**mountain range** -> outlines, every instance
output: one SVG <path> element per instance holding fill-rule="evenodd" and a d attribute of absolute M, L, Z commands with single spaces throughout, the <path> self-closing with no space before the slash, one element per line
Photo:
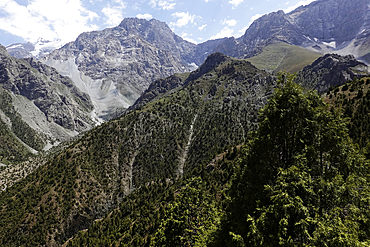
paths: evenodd
<path fill-rule="evenodd" d="M 365 116 L 365 107 L 357 109 L 355 100 L 367 102 L 370 79 L 367 63 L 368 53 L 368 2 L 361 0 L 319 0 L 286 14 L 280 11 L 263 16 L 254 22 L 242 37 L 213 40 L 196 45 L 186 41 L 177 35 L 164 23 L 154 19 L 149 21 L 135 18 L 124 19 L 119 26 L 99 31 L 83 33 L 74 41 L 37 58 L 18 50 L 20 44 L 9 46 L 10 56 L 5 47 L 0 46 L 0 155 L 0 178 L 3 191 L 0 195 L 0 242 L 2 246 L 153 246 L 163 240 L 160 230 L 177 229 L 184 219 L 188 228 L 179 239 L 195 238 L 206 222 L 217 227 L 230 199 L 227 191 L 243 169 L 241 161 L 260 137 L 268 140 L 270 135 L 256 135 L 259 121 L 265 121 L 266 126 L 275 126 L 261 118 L 261 109 L 267 104 L 274 93 L 279 93 L 285 82 L 291 80 L 303 87 L 291 94 L 311 100 L 310 111 L 317 113 L 320 98 L 336 100 L 337 106 L 347 103 L 346 113 L 358 122 L 358 112 Z M 306 127 L 319 123 L 321 114 L 313 122 L 305 117 L 301 136 L 311 139 L 311 132 L 306 135 Z M 12 165 L 26 166 L 32 164 L 21 180 L 22 175 L 12 176 Z M 354 121 L 350 126 L 352 138 L 363 130 L 368 128 Z M 302 88 L 316 90 L 321 96 L 313 96 Z M 67 140 L 71 140 L 45 154 L 42 150 L 47 150 Z M 295 162 L 308 163 L 303 156 L 297 156 Z M 240 242 L 240 236 L 229 233 L 228 237 Z M 265 157 L 259 158 L 257 152 L 254 159 L 262 164 Z M 363 154 L 370 153 L 370 148 L 361 146 Z M 297 73 L 293 76 L 281 71 L 285 69 Z M 279 127 L 280 133 L 295 132 Z M 180 215 L 172 226 L 170 218 Z M 367 141 L 367 136 L 361 136 L 361 145 Z M 275 116 L 289 114 L 289 110 L 280 112 Z M 304 151 L 309 154 L 316 152 L 308 148 Z M 309 177 L 308 182 L 320 181 Z M 346 88 L 340 86 L 350 81 Z M 305 105 L 298 106 L 304 112 Z M 276 150 L 281 146 L 272 144 Z M 183 219 L 184 212 L 190 216 Z"/>
<path fill-rule="evenodd" d="M 366 63 L 369 51 L 369 7 L 366 0 L 343 1 L 331 0 L 319 0 L 306 6 L 302 6 L 287 14 L 282 11 L 274 12 L 263 16 L 254 21 L 240 38 L 227 38 L 208 41 L 197 45 L 184 40 L 173 32 L 166 24 L 154 19 L 149 21 L 135 18 L 126 18 L 117 27 L 82 34 L 73 42 L 69 43 L 41 58 L 42 62 L 55 68 L 63 75 L 69 76 L 81 91 L 90 95 L 97 115 L 106 120 L 118 115 L 134 103 L 148 86 L 157 79 L 192 70 L 201 65 L 207 56 L 215 52 L 220 52 L 226 55 L 242 59 L 247 58 L 259 68 L 274 72 L 285 69 L 291 72 L 296 72 L 315 61 L 319 56 L 329 53 L 336 53 L 340 55 L 352 55 Z M 9 46 L 8 50 L 14 54 L 21 54 L 16 44 Z"/>

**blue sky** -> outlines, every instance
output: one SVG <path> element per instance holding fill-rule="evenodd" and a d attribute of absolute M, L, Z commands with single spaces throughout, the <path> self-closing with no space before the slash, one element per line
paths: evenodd
<path fill-rule="evenodd" d="M 264 14 L 279 10 L 283 10 L 287 13 L 299 6 L 310 4 L 314 0 L 261 0 L 257 1 L 243 0 L 122 0 L 0 0 L 0 44 L 7 46 L 12 43 L 23 42 L 35 42 L 40 38 L 51 40 L 61 39 L 63 43 L 75 40 L 80 33 L 88 31 L 101 30 L 105 28 L 117 26 L 125 17 L 135 17 L 149 19 L 153 18 L 167 23 L 176 34 L 193 43 L 201 43 L 210 39 L 226 37 L 240 37 L 253 21 Z"/>

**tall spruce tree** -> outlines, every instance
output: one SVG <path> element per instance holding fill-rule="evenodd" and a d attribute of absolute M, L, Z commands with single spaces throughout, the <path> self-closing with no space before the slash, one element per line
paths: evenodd
<path fill-rule="evenodd" d="M 369 224 L 370 214 L 369 167 L 364 157 L 360 155 L 348 136 L 346 122 L 338 113 L 330 111 L 316 92 L 305 90 L 300 86 L 293 83 L 294 76 L 283 72 L 279 77 L 279 84 L 269 102 L 260 112 L 260 125 L 254 139 L 245 146 L 245 155 L 240 164 L 242 168 L 236 177 L 230 189 L 230 200 L 215 246 L 368 246 L 370 237 Z"/>

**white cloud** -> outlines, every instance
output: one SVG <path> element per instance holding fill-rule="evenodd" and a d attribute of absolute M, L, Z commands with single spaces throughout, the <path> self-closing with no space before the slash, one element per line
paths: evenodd
<path fill-rule="evenodd" d="M 251 23 L 258 19 L 259 18 L 263 16 L 263 14 L 257 14 L 251 17 Z"/>
<path fill-rule="evenodd" d="M 132 9 L 137 11 L 141 10 L 141 6 L 137 3 L 135 3 L 132 7 Z"/>
<path fill-rule="evenodd" d="M 284 13 L 288 13 L 303 5 L 307 5 L 316 0 L 301 0 L 303 1 L 299 1 L 297 4 L 290 6 L 282 11 L 286 12 Z M 290 4 L 288 3 L 290 2 L 286 3 L 286 4 Z"/>
<path fill-rule="evenodd" d="M 156 8 L 158 6 L 159 9 L 168 10 L 174 9 L 176 5 L 176 3 L 173 3 L 173 0 L 169 0 L 169 3 L 168 1 L 158 0 L 151 0 L 149 3 L 149 4 L 151 7 Z"/>
<path fill-rule="evenodd" d="M 105 24 L 106 24 L 111 27 L 116 26 L 123 20 L 123 16 L 122 9 L 115 7 L 106 7 L 102 9 L 103 14 L 107 17 L 107 20 Z"/>
<path fill-rule="evenodd" d="M 238 31 L 238 32 L 240 35 L 244 35 L 246 31 L 249 27 L 251 25 L 247 25 L 249 26 L 246 26 Z"/>
<path fill-rule="evenodd" d="M 189 36 L 187 33 L 183 33 L 181 36 L 183 39 L 187 41 L 192 43 L 197 44 L 197 42 L 191 38 Z"/>
<path fill-rule="evenodd" d="M 197 28 L 200 30 L 201 32 L 206 26 L 207 28 L 207 24 L 205 24 Z"/>
<path fill-rule="evenodd" d="M 105 15 L 107 19 L 105 24 L 111 27 L 119 25 L 123 19 L 124 18 L 123 13 L 123 9 L 124 9 L 128 6 L 121 0 L 114 0 L 114 2 L 118 5 L 112 6 L 108 3 L 108 6 L 103 8 L 102 11 L 104 15 Z"/>
<path fill-rule="evenodd" d="M 223 38 L 228 37 L 234 36 L 233 35 L 234 30 L 229 28 L 230 27 L 224 27 L 220 32 L 210 38 L 211 40 Z"/>
<path fill-rule="evenodd" d="M 225 25 L 231 26 L 235 26 L 237 23 L 238 22 L 234 19 L 229 20 L 223 19 L 225 20 L 221 23 L 224 25 L 227 24 Z"/>
<path fill-rule="evenodd" d="M 146 13 L 147 14 L 138 14 L 136 17 L 140 19 L 145 19 L 149 20 L 153 18 L 154 17 L 150 14 Z"/>
<path fill-rule="evenodd" d="M 20 5 L 14 0 L 4 0 L 0 5 L 0 11 L 6 14 L 0 17 L 1 29 L 13 34 L 21 37 L 27 41 L 36 42 L 39 37 L 50 40 L 61 39 L 66 42 L 76 39 L 79 34 L 85 31 L 97 30 L 97 27 L 90 22 L 99 17 L 96 13 L 88 10 L 82 6 L 81 0 L 71 0 L 67 1 L 63 0 L 29 0 L 26 6 Z"/>
<path fill-rule="evenodd" d="M 189 12 L 176 12 L 171 15 L 172 16 L 179 19 L 175 22 L 171 22 L 170 25 L 172 27 L 181 27 L 187 25 L 189 22 L 192 23 L 194 22 L 196 16 L 194 15 L 189 14 Z"/>
<path fill-rule="evenodd" d="M 236 7 L 244 1 L 245 0 L 230 0 L 229 3 L 233 5 L 235 7 Z"/>

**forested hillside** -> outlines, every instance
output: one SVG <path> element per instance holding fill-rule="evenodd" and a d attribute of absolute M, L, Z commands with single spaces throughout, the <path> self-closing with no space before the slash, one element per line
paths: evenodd
<path fill-rule="evenodd" d="M 364 77 L 359 79 L 356 77 L 351 81 L 341 86 L 333 87 L 325 94 L 325 101 L 332 105 L 335 109 L 342 109 L 343 115 L 350 120 L 348 124 L 349 134 L 353 141 L 358 144 L 362 148 L 364 148 L 364 151 L 368 158 L 370 158 L 369 154 L 369 150 L 370 146 L 368 145 L 370 138 L 370 131 L 369 127 L 370 121 L 369 115 L 370 105 L 370 77 Z"/>
<path fill-rule="evenodd" d="M 121 117 L 97 127 L 72 144 L 63 152 L 56 156 L 25 179 L 0 194 L 0 228 L 3 233 L 0 237 L 0 242 L 4 245 L 35 245 L 40 244 L 59 245 L 79 231 L 88 227 L 97 219 L 102 218 L 122 201 L 125 196 L 152 181 L 166 181 L 171 183 L 199 168 L 203 164 L 207 164 L 227 147 L 245 142 L 249 131 L 256 128 L 257 120 L 257 112 L 266 102 L 267 98 L 275 84 L 275 78 L 263 71 L 258 70 L 246 61 L 228 58 L 219 53 L 210 56 L 202 67 L 188 76 L 190 80 L 182 87 L 167 95 L 159 97 Z"/>
<path fill-rule="evenodd" d="M 103 220 L 96 223 L 86 231 L 82 231 L 72 240 L 68 241 L 68 246 L 260 246 L 365 246 L 369 245 L 368 204 L 370 199 L 369 188 L 369 164 L 349 138 L 346 121 L 339 112 L 329 108 L 315 92 L 306 90 L 292 82 L 293 76 L 283 74 L 280 78 L 280 83 L 268 105 L 263 108 L 259 117 L 260 122 L 258 131 L 251 134 L 248 142 L 241 147 L 231 147 L 221 154 L 212 162 L 200 166 L 182 179 L 169 183 L 162 180 L 146 184 L 124 199 L 117 208 Z"/>
<path fill-rule="evenodd" d="M 297 80 L 293 74 L 281 73 L 278 80 L 266 72 L 259 70 L 246 61 L 234 59 L 215 52 L 198 70 L 156 81 L 142 96 L 134 107 L 124 115 L 93 129 L 56 154 L 34 172 L 0 194 L 0 244 L 6 246 L 59 246 L 65 243 L 71 246 L 246 246 L 306 245 L 351 246 L 368 244 L 368 210 L 365 206 L 369 203 L 368 178 L 368 162 L 350 138 L 361 144 L 353 134 L 359 130 L 350 128 L 350 137 L 346 128 L 357 121 L 351 114 L 352 122 L 348 122 L 340 114 L 339 106 L 330 110 L 319 95 L 292 82 Z M 353 85 L 358 91 L 356 99 L 364 98 L 359 89 L 367 84 L 355 78 Z M 339 88 L 332 88 L 332 100 L 339 98 Z"/>

